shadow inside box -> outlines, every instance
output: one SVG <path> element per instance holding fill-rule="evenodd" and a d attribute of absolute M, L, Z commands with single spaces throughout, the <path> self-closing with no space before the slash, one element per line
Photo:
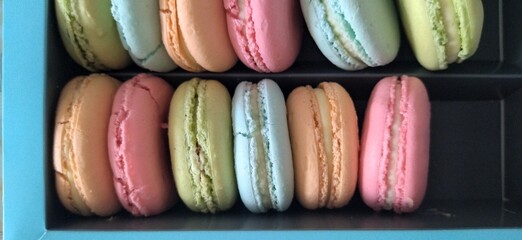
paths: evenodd
<path fill-rule="evenodd" d="M 157 216 L 149 217 L 134 217 L 127 213 L 123 213 L 107 218 L 92 217 L 88 218 L 65 214 L 47 229 L 53 230 L 124 230 L 155 231 L 159 230 L 182 231 L 233 230 L 369 230 L 392 229 L 403 230 L 407 229 L 424 230 L 435 229 L 498 228 L 516 228 L 522 225 L 522 211 L 521 202 L 504 202 L 496 200 L 450 200 L 426 201 L 416 212 L 408 214 L 398 214 L 387 211 L 376 212 L 364 206 L 357 197 L 346 207 L 339 209 L 326 209 L 310 210 L 304 209 L 296 202 L 285 212 L 270 212 L 262 214 L 249 213 L 240 202 L 231 210 L 215 214 L 204 214 L 192 212 L 180 203 L 170 210 Z"/>

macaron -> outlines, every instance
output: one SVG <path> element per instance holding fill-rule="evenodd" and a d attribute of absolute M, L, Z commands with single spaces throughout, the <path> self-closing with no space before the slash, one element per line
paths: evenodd
<path fill-rule="evenodd" d="M 311 209 L 324 208 L 339 208 L 347 205 L 354 193 L 358 177 L 359 138 L 358 134 L 357 117 L 352 99 L 343 87 L 337 83 L 331 82 L 321 82 L 316 89 L 309 86 L 295 88 L 287 98 L 288 122 L 292 151 L 295 180 L 295 188 L 297 199 L 305 208 Z"/>
<path fill-rule="evenodd" d="M 237 198 L 237 189 L 233 158 L 231 107 L 231 98 L 227 89 L 220 82 L 213 80 L 204 80 L 196 78 L 189 81 L 184 82 L 176 89 L 170 105 L 168 134 L 172 160 L 173 173 L 178 194 L 187 207 L 196 212 L 213 213 L 226 210 L 232 207 Z"/>
<path fill-rule="evenodd" d="M 304 17 L 310 33 L 315 42 L 322 53 L 328 60 L 338 67 L 345 70 L 357 70 L 369 67 L 375 67 L 385 65 L 393 61 L 397 55 L 400 43 L 400 36 L 398 20 L 393 2 L 389 0 L 381 1 L 369 1 L 355 0 L 333 1 L 301 0 L 301 6 Z"/>
<path fill-rule="evenodd" d="M 258 72 L 281 72 L 287 69 L 293 64 L 297 57 L 301 46 L 302 32 L 302 19 L 298 2 L 294 0 L 281 0 L 274 4 L 268 1 L 256 1 L 224 0 L 224 4 L 226 11 L 228 31 L 232 45 L 240 60 L 248 67 Z"/>
<path fill-rule="evenodd" d="M 469 58 L 475 53 L 478 48 L 481 36 L 484 18 L 484 12 L 481 0 L 440 0 L 436 1 L 398 0 L 397 2 L 406 34 L 417 59 L 422 66 L 429 70 L 442 70 L 447 68 L 449 64 L 456 62 L 460 63 Z"/>
<path fill-rule="evenodd" d="M 359 188 L 363 201 L 370 207 L 377 211 L 382 210 L 393 210 L 398 213 L 415 211 L 420 205 L 426 192 L 429 160 L 430 125 L 430 104 L 426 88 L 418 78 L 406 76 L 399 77 L 387 77 L 378 82 L 373 90 L 367 106 L 362 132 L 361 142 Z"/>
<path fill-rule="evenodd" d="M 247 208 L 253 213 L 265 212 L 272 208 L 282 212 L 289 207 L 293 199 L 294 191 L 294 179 L 291 150 L 287 122 L 285 100 L 283 93 L 277 84 L 273 80 L 265 79 L 258 83 L 242 82 L 237 86 L 232 101 L 232 115 L 234 143 L 235 169 L 240 197 Z"/>
<path fill-rule="evenodd" d="M 102 216 L 109 216 L 118 212 L 121 208 L 113 183 L 113 176 L 109 160 L 107 134 L 113 99 L 120 84 L 118 80 L 103 74 L 93 74 L 88 76 L 78 76 L 67 83 L 61 92 L 57 107 L 54 135 L 53 156 L 56 189 L 59 199 L 65 208 L 74 213 L 85 216 L 95 215 Z"/>
<path fill-rule="evenodd" d="M 119 35 L 124 47 L 129 53 L 133 61 L 139 66 L 152 71 L 161 72 L 168 72 L 178 67 L 170 58 L 163 44 L 161 34 L 161 29 L 159 11 L 159 2 L 156 0 L 111 0 L 112 5 L 111 10 L 113 16 L 117 24 Z"/>
<path fill-rule="evenodd" d="M 135 216 L 149 216 L 161 213 L 171 207 L 176 199 L 175 188 L 170 163 L 167 133 L 167 123 L 170 103 L 174 90 L 166 81 L 152 75 L 144 74 L 140 74 L 123 83 L 116 93 L 112 107 L 112 113 L 110 117 L 107 137 L 110 161 L 113 174 L 114 185 L 119 199 L 123 207 Z"/>
<path fill-rule="evenodd" d="M 122 69 L 129 65 L 131 61 L 129 55 L 123 46 L 121 42 L 115 22 L 111 14 L 111 4 L 110 0 L 89 1 L 77 0 L 55 0 L 55 9 L 59 31 L 65 48 L 74 61 L 86 69 L 94 72 L 98 71 Z"/>
<path fill-rule="evenodd" d="M 223 72 L 228 70 L 234 66 L 237 61 L 237 57 L 230 41 L 227 30 L 225 10 L 223 6 L 223 2 L 218 0 L 193 0 L 189 1 L 183 0 L 160 0 L 160 10 L 162 34 L 163 41 L 169 55 L 179 67 L 191 72 L 200 72 L 204 71 L 219 72 Z"/>

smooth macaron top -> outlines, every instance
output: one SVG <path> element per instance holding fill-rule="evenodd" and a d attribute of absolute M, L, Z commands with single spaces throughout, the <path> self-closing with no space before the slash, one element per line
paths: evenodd
<path fill-rule="evenodd" d="M 107 135 L 109 119 L 111 114 L 111 108 L 113 99 L 120 82 L 113 78 L 102 74 L 94 74 L 89 76 L 80 76 L 69 81 L 61 92 L 57 108 L 54 136 L 53 161 L 55 171 L 56 189 L 60 200 L 66 209 L 74 213 L 86 216 L 94 215 L 109 216 L 118 212 L 121 207 L 116 194 L 113 183 L 113 177 L 108 158 Z"/>
<path fill-rule="evenodd" d="M 358 135 L 357 118 L 353 102 L 344 88 L 337 83 L 329 82 L 324 82 L 314 89 L 309 86 L 295 88 L 287 98 L 288 120 L 294 167 L 296 194 L 298 200 L 305 208 L 312 209 L 325 207 L 332 208 L 338 208 L 346 205 L 354 194 L 357 179 L 359 142 Z"/>
<path fill-rule="evenodd" d="M 237 57 L 231 44 L 227 31 L 225 11 L 222 1 L 193 0 L 189 1 L 171 0 L 160 0 L 160 10 L 162 33 L 163 41 L 169 55 L 177 65 L 186 70 L 192 72 L 200 72 L 204 71 L 219 72 L 223 72 L 233 67 L 237 61 Z"/>
<path fill-rule="evenodd" d="M 483 6 L 481 0 L 438 0 L 432 1 L 398 0 L 398 6 L 405 31 L 418 61 L 424 67 L 429 70 L 439 70 L 446 69 L 448 65 L 455 62 L 460 63 L 473 55 L 478 48 L 481 36 L 484 17 Z"/>
<path fill-rule="evenodd" d="M 115 22 L 110 11 L 111 5 L 110 0 L 90 1 L 68 0 L 55 0 L 55 7 L 58 25 L 61 37 L 67 51 L 74 61 L 90 71 L 96 71 L 116 69 L 121 69 L 129 65 L 131 59 L 123 46 L 120 39 Z"/>
<path fill-rule="evenodd" d="M 253 212 L 265 212 L 272 208 L 281 211 L 286 210 L 292 202 L 294 190 L 294 178 L 290 143 L 287 124 L 285 101 L 284 95 L 278 85 L 273 80 L 265 79 L 258 83 L 242 82 L 236 88 L 232 101 L 232 114 L 234 137 L 235 168 L 240 196 L 246 207 Z"/>
<path fill-rule="evenodd" d="M 401 78 L 395 77 L 388 77 L 378 82 L 371 95 L 367 108 L 362 131 L 359 188 L 362 198 L 367 205 L 376 210 L 384 209 L 399 212 L 411 212 L 419 207 L 426 191 L 429 159 L 430 119 L 430 104 L 426 89 L 421 81 L 414 77 L 402 76 Z"/>
<path fill-rule="evenodd" d="M 119 35 L 125 49 L 127 49 L 134 62 L 141 67 L 154 71 L 161 72 L 166 72 L 175 69 L 177 66 L 170 58 L 163 44 L 161 36 L 161 29 L 159 11 L 159 2 L 156 0 L 111 0 L 112 7 L 111 8 L 112 15 L 117 23 Z"/>
<path fill-rule="evenodd" d="M 346 70 L 357 70 L 369 67 L 381 66 L 389 63 L 394 60 L 398 52 L 400 42 L 399 25 L 393 1 L 360 1 L 356 0 L 334 1 L 301 0 L 301 8 L 309 30 L 312 37 L 321 51 L 326 57 L 330 61 L 339 68 Z"/>
<path fill-rule="evenodd" d="M 216 80 L 203 80 L 195 78 L 181 84 L 176 90 L 172 99 L 169 114 L 169 141 L 171 153 L 173 160 L 173 170 L 176 186 L 181 199 L 191 210 L 199 212 L 209 212 L 213 213 L 229 209 L 234 204 L 237 197 L 237 188 L 233 162 L 232 128 L 231 113 L 231 97 L 226 88 Z"/>
<path fill-rule="evenodd" d="M 285 70 L 291 66 L 297 57 L 301 46 L 302 32 L 302 20 L 298 2 L 293 0 L 286 0 L 278 1 L 276 5 L 273 2 L 265 0 L 256 1 L 246 0 L 224 0 L 224 5 L 226 10 L 228 31 L 233 46 L 239 58 L 246 66 L 259 72 L 280 72 Z"/>
<path fill-rule="evenodd" d="M 171 99 L 174 89 L 164 80 L 148 74 L 139 74 L 124 83 L 117 91 L 112 106 L 112 113 L 109 124 L 108 135 L 109 158 L 114 176 L 114 185 L 123 207 L 136 216 L 148 216 L 160 213 L 173 205 L 175 198 L 175 191 L 169 157 L 166 126 L 168 119 L 168 113 Z"/>

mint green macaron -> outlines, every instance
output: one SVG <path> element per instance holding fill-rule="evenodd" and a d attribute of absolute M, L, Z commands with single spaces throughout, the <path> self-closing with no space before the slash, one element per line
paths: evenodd
<path fill-rule="evenodd" d="M 374 67 L 386 65 L 394 60 L 398 52 L 400 43 L 400 38 L 399 23 L 395 7 L 392 0 L 351 0 L 335 1 L 301 0 L 301 7 L 309 31 L 316 44 L 324 56 L 332 63 L 338 67 L 345 70 L 357 70 L 369 67 Z"/>

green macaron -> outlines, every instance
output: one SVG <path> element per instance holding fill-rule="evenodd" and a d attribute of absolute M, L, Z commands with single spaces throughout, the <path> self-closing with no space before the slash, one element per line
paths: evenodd
<path fill-rule="evenodd" d="M 226 210 L 233 206 L 237 198 L 237 189 L 233 158 L 231 107 L 231 98 L 227 89 L 220 82 L 213 80 L 204 80 L 196 78 L 181 84 L 176 90 L 173 96 L 170 107 L 168 128 L 169 142 L 171 152 L 173 173 L 177 190 L 181 199 L 187 207 L 196 212 L 213 213 Z"/>
<path fill-rule="evenodd" d="M 422 66 L 429 70 L 439 70 L 446 69 L 448 65 L 455 62 L 460 63 L 472 56 L 478 48 L 481 36 L 484 17 L 483 5 L 481 0 L 398 0 L 397 2 L 405 31 L 417 59 Z"/>
<path fill-rule="evenodd" d="M 111 13 L 111 4 L 110 0 L 89 1 L 79 0 L 55 0 L 55 7 L 58 26 L 63 43 L 70 56 L 79 64 L 90 71 L 112 70 L 121 69 L 129 65 L 131 61 L 130 57 L 121 42 L 116 25 Z"/>

